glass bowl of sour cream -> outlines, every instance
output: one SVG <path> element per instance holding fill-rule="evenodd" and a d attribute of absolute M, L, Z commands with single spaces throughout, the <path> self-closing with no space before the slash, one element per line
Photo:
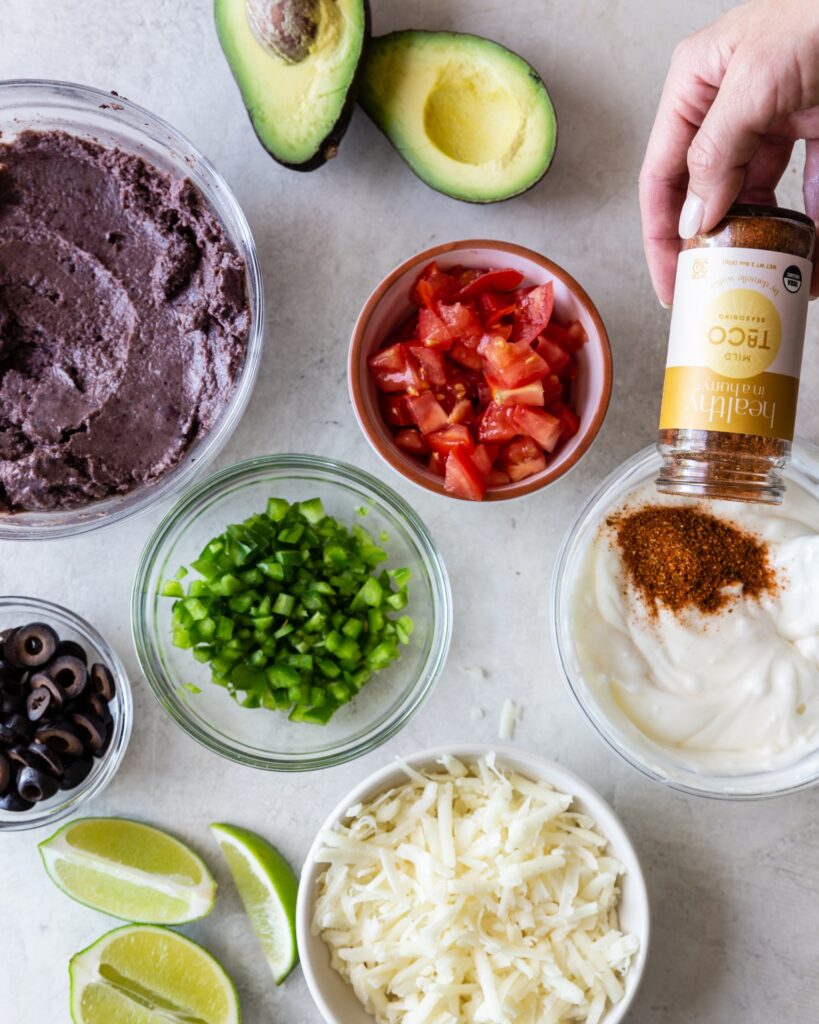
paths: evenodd
<path fill-rule="evenodd" d="M 781 507 L 660 495 L 654 484 L 662 460 L 653 445 L 635 454 L 604 480 L 579 511 L 560 548 L 552 584 L 552 634 L 559 662 L 577 707 L 605 742 L 630 764 L 653 779 L 689 793 L 720 798 L 760 798 L 792 792 L 819 782 L 819 447 L 800 439 L 795 442 L 792 463 L 785 472 L 787 489 Z M 673 611 L 660 603 L 651 608 L 627 572 L 610 518 L 647 505 L 696 507 L 760 541 L 777 584 L 759 596 L 746 596 L 740 585 L 726 589 L 726 601 L 718 612 L 704 612 L 693 606 Z"/>

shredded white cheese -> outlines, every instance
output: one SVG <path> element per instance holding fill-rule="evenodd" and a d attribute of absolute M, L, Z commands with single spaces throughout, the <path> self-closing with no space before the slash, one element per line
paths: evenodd
<path fill-rule="evenodd" d="M 513 739 L 517 725 L 520 719 L 522 713 L 522 709 L 509 699 L 506 699 L 502 707 L 498 731 L 498 735 L 499 739 L 506 741 Z"/>
<path fill-rule="evenodd" d="M 548 786 L 497 767 L 492 754 L 468 766 L 451 757 L 441 758 L 441 769 L 426 774 L 403 765 L 408 781 L 355 808 L 325 836 L 316 860 L 327 865 L 320 879 L 312 926 L 330 949 L 332 966 L 350 982 L 358 998 L 380 1024 L 557 1024 L 570 1021 L 597 1024 L 608 1006 L 622 999 L 624 975 L 639 945 L 636 937 L 621 933 L 618 921 L 619 883 L 625 867 L 607 852 L 607 842 L 589 817 L 572 809 L 573 798 Z"/>

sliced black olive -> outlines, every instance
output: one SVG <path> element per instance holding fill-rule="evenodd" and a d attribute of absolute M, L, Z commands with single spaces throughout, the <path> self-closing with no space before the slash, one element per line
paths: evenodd
<path fill-rule="evenodd" d="M 46 746 L 40 742 L 34 741 L 27 748 L 32 760 L 32 765 L 42 771 L 45 771 L 54 776 L 59 778 L 63 774 L 65 767 L 62 760 L 56 752 L 51 750 Z"/>
<path fill-rule="evenodd" d="M 10 665 L 6 660 L 0 657 L 0 689 L 5 690 L 8 685 L 19 681 L 19 670 Z"/>
<path fill-rule="evenodd" d="M 28 810 L 34 805 L 20 796 L 16 789 L 12 788 L 0 797 L 0 810 L 6 811 L 19 812 Z"/>
<path fill-rule="evenodd" d="M 0 720 L 0 749 L 1 749 L 14 744 L 18 737 L 14 729 L 8 725 L 7 725 L 5 721 Z"/>
<path fill-rule="evenodd" d="M 71 715 L 71 720 L 81 733 L 86 749 L 94 753 L 101 752 L 107 740 L 108 731 L 103 721 L 90 712 L 79 711 Z"/>
<path fill-rule="evenodd" d="M 0 754 L 0 794 L 4 793 L 7 789 L 11 781 L 12 772 L 10 763 L 6 757 Z"/>
<path fill-rule="evenodd" d="M 5 755 L 9 762 L 19 767 L 29 767 L 33 765 L 34 761 L 34 757 L 28 749 L 21 744 L 8 748 Z"/>
<path fill-rule="evenodd" d="M 23 712 L 26 707 L 26 700 L 22 693 L 16 694 L 11 694 L 3 693 L 0 697 L 0 714 L 5 715 L 9 715 L 18 712 Z"/>
<path fill-rule="evenodd" d="M 108 704 L 99 693 L 91 691 L 87 691 L 80 703 L 89 711 L 98 717 L 108 727 L 113 720 Z M 83 710 L 82 706 L 75 710 Z"/>
<path fill-rule="evenodd" d="M 84 663 L 77 658 L 69 655 L 65 655 L 54 659 L 43 672 L 51 678 L 63 692 L 67 700 L 75 699 L 85 690 L 88 680 L 88 671 Z"/>
<path fill-rule="evenodd" d="M 1 652 L 6 641 L 15 631 L 17 627 L 8 627 L 0 631 L 0 650 Z"/>
<path fill-rule="evenodd" d="M 88 656 L 86 651 L 81 644 L 72 640 L 62 640 L 58 643 L 55 655 L 57 657 L 64 656 L 69 656 L 78 659 L 86 666 L 88 662 Z"/>
<path fill-rule="evenodd" d="M 44 688 L 48 690 L 52 697 L 52 703 L 51 712 L 56 712 L 60 710 L 67 699 L 61 687 L 48 675 L 43 671 L 39 671 L 31 675 L 29 685 L 32 691 L 38 688 Z"/>
<path fill-rule="evenodd" d="M 77 759 L 68 765 L 60 781 L 60 787 L 65 790 L 69 790 L 74 788 L 84 781 L 90 773 L 93 766 L 93 761 L 91 757 L 84 756 Z"/>
<path fill-rule="evenodd" d="M 69 757 L 79 757 L 83 752 L 83 745 L 82 734 L 74 724 L 64 720 L 54 722 L 41 725 L 36 729 L 35 736 L 36 741 L 42 743 L 62 756 Z"/>
<path fill-rule="evenodd" d="M 20 627 L 4 642 L 4 654 L 7 661 L 16 667 L 32 668 L 44 665 L 54 656 L 58 642 L 58 637 L 55 631 L 45 623 L 36 622 Z"/>
<path fill-rule="evenodd" d="M 27 742 L 31 739 L 33 728 L 31 723 L 24 714 L 18 712 L 10 715 L 6 716 L 4 720 L 7 727 L 11 729 L 16 740 L 23 740 Z"/>
<path fill-rule="evenodd" d="M 28 683 L 26 678 L 17 670 L 13 670 L 9 668 L 7 676 L 0 674 L 0 693 L 11 696 L 22 695 L 25 693 Z"/>
<path fill-rule="evenodd" d="M 91 678 L 93 689 L 107 702 L 112 701 L 115 695 L 115 684 L 113 675 L 109 669 L 104 664 L 96 663 L 91 667 Z"/>
<path fill-rule="evenodd" d="M 48 799 L 56 793 L 59 787 L 57 780 L 52 776 L 33 767 L 25 767 L 18 773 L 17 786 L 18 794 L 22 799 L 33 803 Z"/>
<path fill-rule="evenodd" d="M 37 687 L 29 693 L 26 702 L 27 717 L 32 722 L 36 722 L 50 713 L 52 713 L 58 709 L 55 703 L 54 697 L 50 690 L 44 687 Z"/>

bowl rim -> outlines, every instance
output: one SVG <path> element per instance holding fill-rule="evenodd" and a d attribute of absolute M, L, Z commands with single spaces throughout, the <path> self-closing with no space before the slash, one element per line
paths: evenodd
<path fill-rule="evenodd" d="M 311 934 L 312 911 L 316 885 L 320 869 L 315 860 L 323 833 L 332 828 L 350 807 L 387 789 L 402 777 L 401 763 L 417 768 L 434 763 L 445 754 L 461 760 L 472 761 L 494 752 L 500 761 L 525 766 L 519 769 L 580 800 L 586 807 L 617 857 L 627 861 L 627 880 L 635 895 L 635 912 L 641 927 L 632 931 L 640 937 L 640 947 L 625 976 L 634 978 L 623 998 L 604 1015 L 599 1024 L 619 1024 L 627 1014 L 641 986 L 649 953 L 651 937 L 650 902 L 645 878 L 637 851 L 625 827 L 613 809 L 597 790 L 576 773 L 556 762 L 531 751 L 502 743 L 494 744 L 466 742 L 455 742 L 421 750 L 405 756 L 398 755 L 390 762 L 375 770 L 358 783 L 338 802 L 319 828 L 304 860 L 299 881 L 296 914 L 296 933 L 303 973 L 312 999 L 327 1024 L 346 1024 L 345 1019 L 336 1013 L 324 997 L 322 985 L 312 956 L 316 937 Z"/>
<path fill-rule="evenodd" d="M 415 510 L 391 488 L 367 472 L 345 462 L 316 455 L 289 453 L 255 456 L 235 463 L 203 478 L 182 495 L 157 525 L 142 549 L 131 593 L 131 632 L 138 662 L 154 696 L 171 719 L 183 732 L 209 750 L 237 763 L 259 769 L 280 772 L 296 772 L 322 769 L 351 761 L 379 747 L 403 728 L 426 702 L 442 673 L 448 656 L 453 626 L 453 603 L 450 582 L 443 558 L 428 528 Z M 429 566 L 429 581 L 433 596 L 434 624 L 429 654 L 413 684 L 403 689 L 404 696 L 397 710 L 354 742 L 343 741 L 313 754 L 273 754 L 264 756 L 241 751 L 191 722 L 180 705 L 168 696 L 175 688 L 155 662 L 153 638 L 148 635 L 147 602 L 153 598 L 147 586 L 167 538 L 201 508 L 230 486 L 261 472 L 277 473 L 294 470 L 323 475 L 323 479 L 335 485 L 347 479 L 375 496 L 401 521 Z"/>
<path fill-rule="evenodd" d="M 347 363 L 348 390 L 355 417 L 370 446 L 391 469 L 426 491 L 454 500 L 444 489 L 443 482 L 422 473 L 410 458 L 402 456 L 394 444 L 385 443 L 372 426 L 365 407 L 360 369 L 364 335 L 370 320 L 386 294 L 399 279 L 422 264 L 443 255 L 467 249 L 486 249 L 515 256 L 533 263 L 563 283 L 579 302 L 591 319 L 599 338 L 603 372 L 602 392 L 587 427 L 581 433 L 581 439 L 572 455 L 556 467 L 549 466 L 541 473 L 501 488 L 487 488 L 484 501 L 510 500 L 531 494 L 554 482 L 572 470 L 591 446 L 600 431 L 610 404 L 613 382 L 613 369 L 610 339 L 599 312 L 586 291 L 569 272 L 549 258 L 533 250 L 515 243 L 488 239 L 461 239 L 427 248 L 406 259 L 385 276 L 370 294 L 356 320 L 351 337 Z"/>
<path fill-rule="evenodd" d="M 159 115 L 120 95 L 91 86 L 58 79 L 22 78 L 0 81 L 0 103 L 17 92 L 42 93 L 42 103 L 59 106 L 61 100 L 69 102 L 69 120 L 92 110 L 115 127 L 125 125 L 137 136 L 187 167 L 185 173 L 203 193 L 195 178 L 204 180 L 208 193 L 202 197 L 223 228 L 227 238 L 244 261 L 249 319 L 244 359 L 231 396 L 214 425 L 201 440 L 201 448 L 187 450 L 180 461 L 153 481 L 120 495 L 112 495 L 79 507 L 47 511 L 34 510 L 0 514 L 0 539 L 35 541 L 75 536 L 118 523 L 140 514 L 179 493 L 200 475 L 227 443 L 245 412 L 258 376 L 264 344 L 265 327 L 263 279 L 254 237 L 240 203 L 224 177 L 189 138 Z M 67 125 L 64 130 L 86 136 L 95 134 L 93 127 Z"/>
<path fill-rule="evenodd" d="M 77 811 L 80 807 L 100 794 L 111 781 L 119 768 L 128 746 L 133 726 L 134 708 L 130 681 L 123 663 L 115 650 L 87 620 L 67 607 L 41 598 L 19 595 L 2 595 L 0 599 L 0 612 L 19 608 L 40 615 L 49 622 L 66 622 L 80 635 L 87 638 L 106 660 L 115 677 L 118 712 L 115 720 L 116 730 L 108 749 L 84 782 L 74 789 L 63 791 L 65 799 L 37 813 L 39 805 L 8 819 L 0 819 L 0 831 L 22 831 L 54 825 Z"/>
<path fill-rule="evenodd" d="M 819 785 L 819 773 L 790 785 L 767 789 L 749 788 L 748 783 L 765 777 L 765 772 L 712 773 L 675 765 L 666 771 L 662 765 L 640 756 L 618 739 L 604 715 L 583 693 L 569 656 L 574 647 L 570 629 L 570 587 L 572 580 L 568 574 L 569 561 L 574 553 L 582 529 L 595 506 L 605 500 L 610 508 L 621 489 L 620 500 L 647 476 L 647 471 L 655 462 L 658 469 L 661 457 L 656 444 L 650 444 L 633 453 L 594 486 L 579 506 L 562 539 L 557 553 L 550 583 L 550 638 L 560 674 L 573 703 L 595 735 L 621 759 L 651 781 L 695 797 L 731 801 L 765 800 L 801 791 Z M 791 460 L 785 468 L 785 477 L 798 473 L 796 482 L 803 486 L 809 471 L 817 473 L 814 490 L 819 486 L 819 446 L 802 437 L 795 437 Z M 744 781 L 747 788 L 731 788 Z M 624 480 L 628 480 L 628 487 L 623 491 Z"/>

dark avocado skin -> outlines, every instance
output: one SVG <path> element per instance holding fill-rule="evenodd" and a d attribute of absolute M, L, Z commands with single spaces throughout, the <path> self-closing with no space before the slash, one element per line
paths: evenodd
<path fill-rule="evenodd" d="M 369 0 L 362 0 L 365 20 L 361 54 L 340 115 L 333 127 L 320 144 L 316 152 L 309 160 L 299 163 L 292 163 L 279 159 L 276 155 L 266 144 L 256 129 L 249 111 L 247 113 L 255 135 L 263 147 L 277 163 L 291 170 L 302 172 L 312 172 L 337 155 L 339 147 L 349 125 L 357 103 L 357 95 L 367 58 L 372 24 L 371 9 Z"/>
<path fill-rule="evenodd" d="M 554 144 L 552 153 L 548 164 L 544 169 L 540 177 L 524 189 L 511 195 L 498 199 L 475 200 L 449 194 L 444 192 L 439 193 L 457 201 L 472 205 L 485 206 L 508 202 L 528 193 L 542 182 L 554 162 L 559 140 L 559 121 L 555 115 Z M 390 143 L 391 147 L 395 149 L 388 135 L 374 119 L 370 118 L 366 110 L 362 107 L 364 112 L 379 131 Z M 537 82 L 541 83 L 548 92 L 548 87 L 540 75 L 530 66 L 530 77 Z M 410 29 L 401 29 L 377 38 L 384 39 L 403 34 L 408 31 L 419 31 Z M 400 158 L 416 177 L 418 177 L 414 169 L 397 149 Z M 490 42 L 496 42 L 487 37 L 478 35 L 474 33 L 468 33 L 475 38 Z M 365 57 L 360 64 L 356 76 L 357 81 L 365 65 Z M 528 60 L 507 46 L 510 52 L 524 60 L 528 64 Z M 368 31 L 367 44 L 369 44 L 370 36 Z M 368 11 L 368 30 L 370 26 Z M 426 186 L 432 188 L 425 181 Z M 433 187 L 432 191 L 439 191 Z"/>

